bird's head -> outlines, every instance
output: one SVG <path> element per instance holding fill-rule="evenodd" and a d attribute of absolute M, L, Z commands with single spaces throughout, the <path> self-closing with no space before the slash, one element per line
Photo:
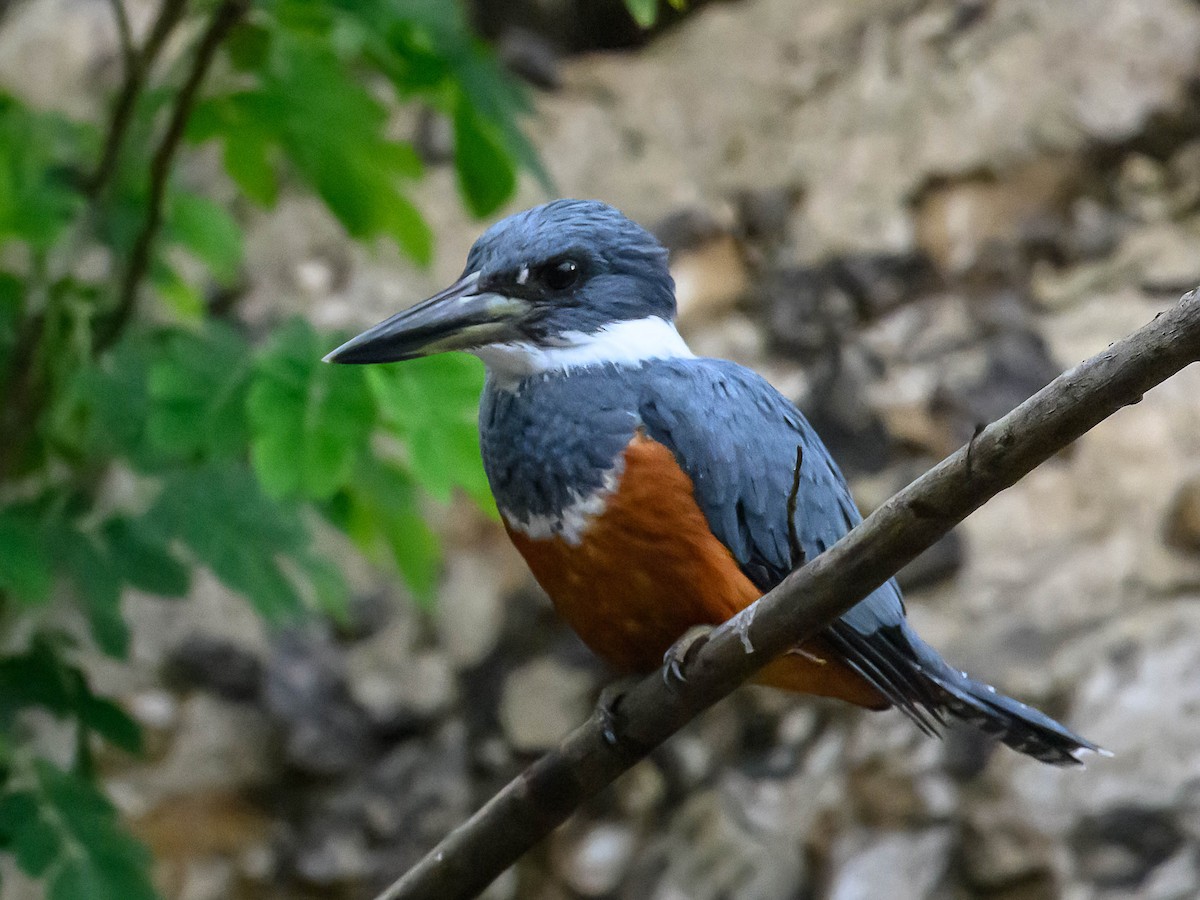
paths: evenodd
<path fill-rule="evenodd" d="M 572 365 L 687 353 L 672 324 L 675 313 L 674 284 L 667 268 L 667 252 L 650 233 L 608 205 L 595 201 L 559 200 L 512 215 L 489 228 L 472 246 L 463 275 L 454 284 L 434 296 L 379 323 L 330 353 L 325 360 L 340 363 L 377 363 L 404 360 L 451 350 L 471 351 L 500 375 L 517 376 Z"/>

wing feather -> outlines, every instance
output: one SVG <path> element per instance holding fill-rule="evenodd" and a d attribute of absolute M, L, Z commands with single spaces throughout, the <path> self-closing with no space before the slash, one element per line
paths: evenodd
<path fill-rule="evenodd" d="M 717 538 L 728 548 L 745 574 L 766 593 L 804 560 L 794 558 L 788 521 L 797 454 L 801 453 L 800 484 L 795 496 L 793 528 L 805 560 L 819 555 L 861 520 L 844 478 L 821 441 L 798 409 L 756 373 L 728 361 L 703 358 L 665 361 L 646 370 L 638 412 L 648 435 L 668 447 L 693 483 L 697 501 Z M 843 617 L 845 622 L 863 635 L 903 621 L 904 613 L 898 589 L 889 581 Z"/>

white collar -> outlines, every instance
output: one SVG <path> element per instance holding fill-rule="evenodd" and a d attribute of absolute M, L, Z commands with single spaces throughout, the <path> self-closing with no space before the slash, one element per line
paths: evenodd
<path fill-rule="evenodd" d="M 626 366 L 638 365 L 652 359 L 693 358 L 692 352 L 671 322 L 657 315 L 640 319 L 615 322 L 591 333 L 567 332 L 557 337 L 554 346 L 542 346 L 523 341 L 487 345 L 471 352 L 484 362 L 496 388 L 512 390 L 524 377 L 551 372 L 562 372 L 603 364 Z"/>

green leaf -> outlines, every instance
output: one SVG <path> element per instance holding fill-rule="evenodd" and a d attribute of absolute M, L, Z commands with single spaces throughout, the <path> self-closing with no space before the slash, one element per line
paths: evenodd
<path fill-rule="evenodd" d="M 243 258 L 243 238 L 240 226 L 222 206 L 202 196 L 179 192 L 171 195 L 165 230 L 167 240 L 180 244 L 197 258 L 206 264 L 216 279 L 224 285 L 236 281 Z"/>
<path fill-rule="evenodd" d="M 468 32 L 451 39 L 455 48 L 445 51 L 450 55 L 453 77 L 462 93 L 470 102 L 480 119 L 489 123 L 502 135 L 505 148 L 517 161 L 534 175 L 548 192 L 555 193 L 552 181 L 542 166 L 534 147 L 518 126 L 518 118 L 531 112 L 532 108 L 525 91 L 503 68 L 483 44 Z"/>
<path fill-rule="evenodd" d="M 113 860 L 103 857 L 82 858 L 65 857 L 61 866 L 55 872 L 49 881 L 47 899 L 52 900 L 157 900 L 158 896 L 151 885 L 145 865 L 124 860 Z"/>
<path fill-rule="evenodd" d="M 151 276 L 156 293 L 164 304 L 184 320 L 199 320 L 203 318 L 206 307 L 204 295 L 199 287 L 186 281 L 161 258 L 154 264 Z"/>
<path fill-rule="evenodd" d="M 82 671 L 64 657 L 58 645 L 47 634 L 37 634 L 27 652 L 0 657 L 0 732 L 22 710 L 36 706 L 60 718 L 72 718 L 113 744 L 132 753 L 140 752 L 141 736 L 137 724 L 114 702 L 93 693 Z M 4 817 L 0 815 L 0 833 L 3 829 Z"/>
<path fill-rule="evenodd" d="M 625 4 L 630 14 L 641 28 L 648 29 L 654 25 L 658 16 L 658 0 L 625 0 Z"/>
<path fill-rule="evenodd" d="M 15 599 L 26 604 L 40 604 L 48 598 L 52 577 L 48 558 L 37 521 L 30 516 L 11 510 L 0 510 L 0 589 L 9 594 Z"/>
<path fill-rule="evenodd" d="M 37 878 L 43 875 L 57 856 L 61 847 L 61 839 L 55 828 L 40 818 L 34 818 L 23 827 L 17 829 L 12 838 L 13 850 L 17 863 L 24 872 L 32 877 Z"/>
<path fill-rule="evenodd" d="M 81 688 L 86 690 L 86 682 L 79 670 L 70 666 L 62 659 L 56 646 L 42 633 L 35 637 L 29 650 L 23 653 L 0 657 L 0 727 L 10 722 L 19 711 L 31 707 L 39 707 L 58 716 L 76 715 Z"/>
<path fill-rule="evenodd" d="M 227 173 L 248 197 L 264 207 L 273 207 L 278 197 L 279 181 L 275 159 L 276 154 L 266 136 L 251 128 L 229 133 L 226 138 L 223 160 Z"/>
<path fill-rule="evenodd" d="M 432 259 L 433 247 L 433 233 L 415 206 L 401 195 L 396 194 L 391 200 L 384 216 L 382 230 L 394 239 L 401 248 L 416 261 L 426 263 Z"/>
<path fill-rule="evenodd" d="M 115 456 L 127 458 L 138 470 L 152 471 L 162 463 L 162 457 L 146 439 L 145 430 L 150 403 L 147 389 L 148 375 L 152 357 L 150 342 L 142 335 L 130 335 L 97 361 L 79 371 L 60 405 L 60 415 L 69 410 L 69 415 L 83 419 L 84 449 L 92 458 L 102 459 Z"/>
<path fill-rule="evenodd" d="M 8 359 L 16 343 L 24 302 L 25 285 L 23 281 L 9 272 L 0 271 L 0 379 L 8 372 Z"/>
<path fill-rule="evenodd" d="M 19 831 L 38 818 L 38 808 L 36 796 L 28 791 L 17 791 L 0 795 L 0 837 L 10 840 Z"/>
<path fill-rule="evenodd" d="M 417 598 L 426 606 L 431 606 L 441 563 L 441 555 L 437 537 L 429 528 L 419 508 L 416 487 L 412 479 L 400 470 L 371 460 L 366 462 L 347 495 L 348 507 L 340 525 L 365 553 L 377 559 L 381 549 L 386 551 Z"/>
<path fill-rule="evenodd" d="M 303 603 L 295 587 L 279 567 L 281 558 L 306 554 L 309 540 L 295 508 L 265 496 L 253 474 L 240 465 L 225 464 L 180 471 L 167 476 L 160 497 L 142 521 L 144 528 L 166 540 L 179 539 L 228 586 L 246 595 L 259 612 L 271 620 L 294 619 L 303 611 Z"/>
<path fill-rule="evenodd" d="M 228 174 L 246 195 L 263 206 L 271 207 L 277 199 L 279 186 L 276 168 L 276 145 L 279 131 L 284 122 L 282 106 L 279 99 L 260 92 L 240 92 L 206 99 L 197 104 L 188 126 L 188 137 L 197 142 L 218 139 L 224 142 L 223 162 Z"/>
<path fill-rule="evenodd" d="M 349 614 L 349 589 L 340 569 L 330 561 L 314 554 L 308 554 L 301 557 L 299 561 L 312 587 L 316 608 L 340 623 L 347 623 Z"/>
<path fill-rule="evenodd" d="M 139 754 L 142 750 L 142 735 L 140 727 L 119 705 L 109 699 L 93 695 L 89 692 L 81 701 L 78 710 L 80 722 L 113 745 L 132 754 Z"/>
<path fill-rule="evenodd" d="M 120 610 L 121 584 L 112 560 L 94 538 L 64 521 L 50 528 L 47 538 L 56 563 L 64 575 L 73 581 L 87 613 L 92 635 L 97 645 L 105 654 L 124 659 L 128 653 L 130 634 Z"/>
<path fill-rule="evenodd" d="M 166 338 L 158 355 L 152 362 L 148 379 L 148 390 L 151 402 L 147 420 L 147 437 L 153 447 L 165 454 L 192 459 L 235 457 L 244 453 L 249 434 L 245 408 L 252 370 L 252 359 L 248 344 L 240 334 L 222 323 L 208 322 L 202 332 L 176 331 Z"/>
<path fill-rule="evenodd" d="M 85 130 L 57 116 L 30 111 L 11 95 L 0 92 L 0 246 L 9 238 L 17 238 L 38 249 L 48 249 L 82 206 L 82 198 L 74 183 L 79 178 L 70 171 L 82 159 Z"/>
<path fill-rule="evenodd" d="M 42 795 L 53 811 L 56 822 L 68 832 L 75 852 L 64 854 L 49 880 L 48 897 L 54 900 L 158 900 L 149 877 L 150 859 L 147 849 L 123 829 L 116 811 L 94 784 L 77 773 L 63 771 L 40 759 L 35 766 Z"/>
<path fill-rule="evenodd" d="M 181 597 L 186 593 L 190 582 L 190 573 L 187 567 L 172 554 L 166 545 L 155 540 L 158 536 L 138 528 L 126 517 L 113 517 L 106 522 L 101 531 L 119 577 L 140 590 L 165 597 Z"/>
<path fill-rule="evenodd" d="M 491 214 L 513 194 L 516 184 L 516 171 L 514 162 L 505 149 L 499 135 L 485 122 L 480 119 L 470 105 L 464 100 L 458 104 L 455 116 L 455 163 L 460 189 L 471 211 L 481 217 Z"/>
<path fill-rule="evenodd" d="M 68 857 L 56 871 L 48 884 L 47 900 L 82 900 L 86 898 L 100 900 L 104 888 L 98 882 L 91 864 L 87 859 Z"/>
<path fill-rule="evenodd" d="M 260 67 L 265 62 L 271 36 L 271 32 L 266 28 L 257 24 L 244 22 L 234 28 L 225 42 L 225 49 L 235 69 L 245 72 L 252 71 Z"/>
<path fill-rule="evenodd" d="M 359 458 L 365 453 L 375 411 L 360 368 L 326 365 L 320 361 L 329 344 L 302 321 L 295 320 L 282 329 L 259 358 L 257 372 L 249 396 L 249 411 L 252 430 L 251 456 L 254 468 L 265 489 L 275 497 L 298 496 L 325 500 L 348 480 Z"/>
<path fill-rule="evenodd" d="M 367 368 L 367 378 L 386 428 L 402 439 L 407 453 L 407 463 L 419 485 L 439 499 L 447 500 L 455 487 L 460 487 L 485 508 L 493 507 L 479 449 L 477 425 L 477 407 L 482 385 L 482 368 L 476 359 L 462 354 L 444 354 L 393 366 L 376 366 Z"/>
<path fill-rule="evenodd" d="M 226 147 L 223 158 L 226 171 L 246 195 L 261 206 L 273 206 L 280 195 L 280 177 L 276 171 L 275 152 L 267 138 L 251 129 L 232 133 L 226 138 Z"/>
<path fill-rule="evenodd" d="M 28 875 L 35 878 L 41 877 L 58 855 L 61 845 L 58 832 L 42 818 L 36 794 L 28 791 L 19 791 L 0 796 L 0 833 L 9 845 L 19 867 Z"/>
<path fill-rule="evenodd" d="M 420 173 L 420 163 L 411 146 L 387 137 L 388 112 L 365 85 L 338 57 L 327 35 L 283 30 L 275 32 L 258 74 L 257 88 L 216 97 L 199 106 L 189 134 L 194 140 L 221 139 L 225 144 L 224 160 L 229 173 L 249 195 L 267 203 L 274 193 L 268 148 L 277 148 L 306 182 L 316 191 L 350 234 L 358 239 L 388 235 L 419 262 L 428 263 L 430 242 L 424 222 L 399 191 L 400 183 Z"/>

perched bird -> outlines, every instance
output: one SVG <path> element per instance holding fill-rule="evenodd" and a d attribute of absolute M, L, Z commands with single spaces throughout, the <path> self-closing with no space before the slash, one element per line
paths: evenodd
<path fill-rule="evenodd" d="M 690 628 L 724 622 L 780 582 L 792 569 L 826 550 L 862 519 L 839 469 L 802 414 L 759 375 L 730 361 L 694 356 L 675 328 L 676 301 L 665 250 L 652 235 L 609 205 L 594 201 L 560 200 L 513 215 L 489 228 L 471 248 L 463 276 L 446 290 L 376 325 L 327 355 L 328 362 L 382 364 L 447 351 L 467 351 L 482 359 L 488 371 L 478 419 L 485 468 L 507 532 L 559 613 L 593 651 L 621 671 L 650 672 Z M 891 579 L 816 637 L 762 669 L 758 682 L 795 691 L 838 698 L 870 709 L 899 708 L 926 732 L 935 733 L 947 716 L 965 720 L 1022 753 L 1051 764 L 1071 764 L 1096 746 L 1039 712 L 952 668 L 909 627 L 897 582 Z"/>

